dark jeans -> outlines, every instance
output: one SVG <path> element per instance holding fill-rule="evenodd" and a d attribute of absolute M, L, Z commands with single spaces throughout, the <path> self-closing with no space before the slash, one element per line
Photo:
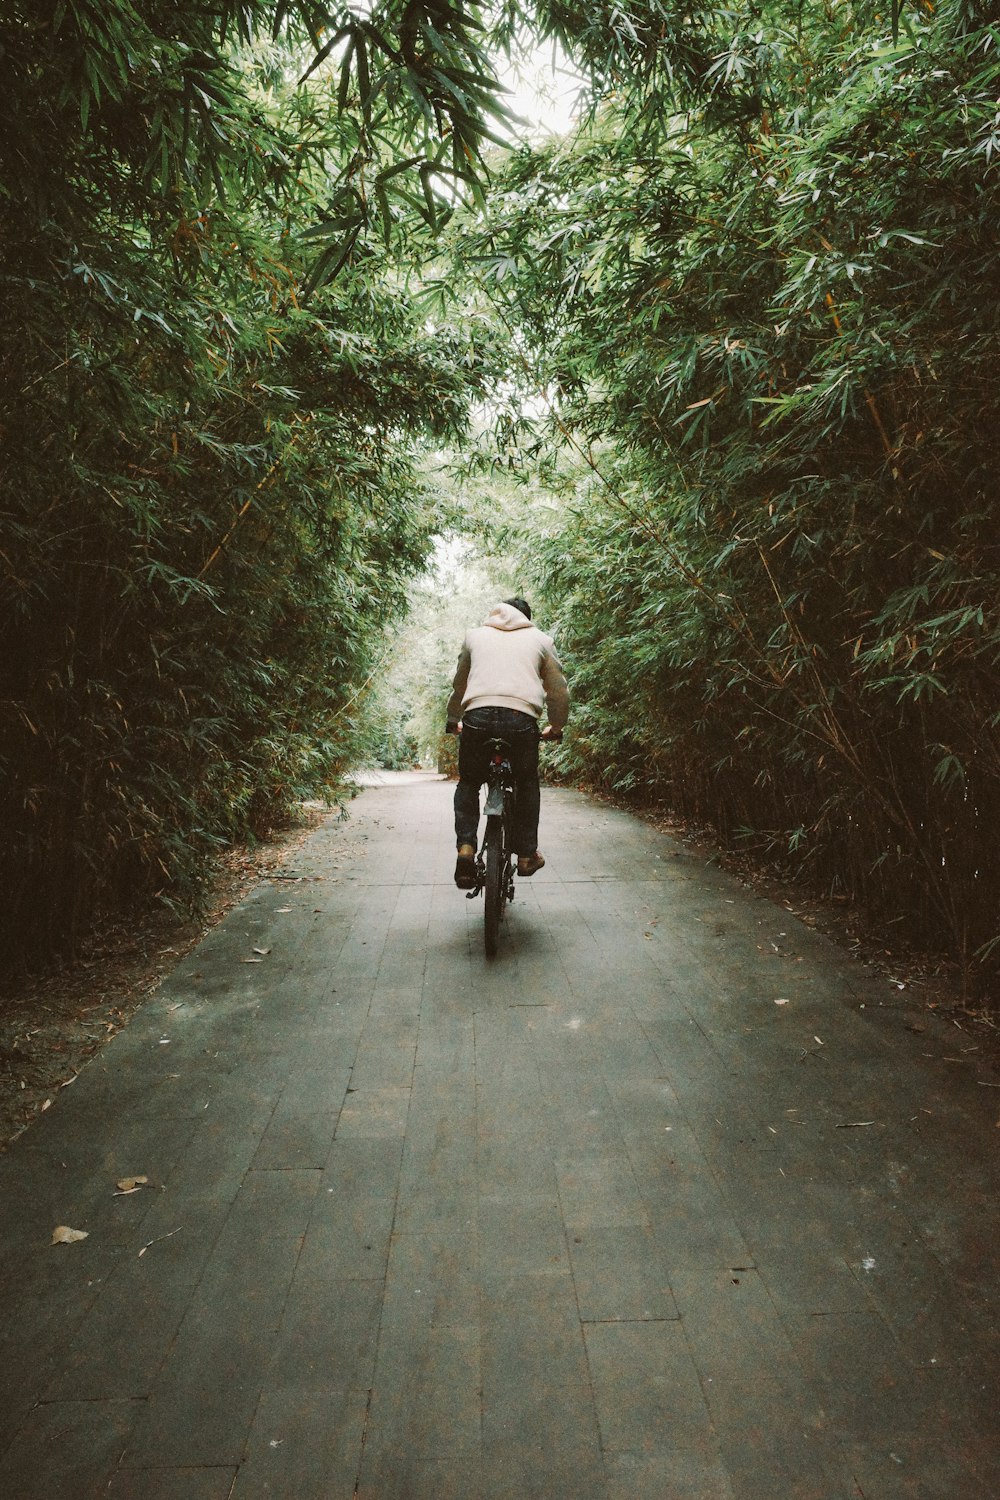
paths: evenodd
<path fill-rule="evenodd" d="M 540 795 L 538 775 L 539 730 L 537 722 L 531 715 L 503 707 L 479 707 L 464 714 L 459 750 L 459 779 L 454 798 L 456 839 L 458 845 L 467 844 L 477 848 L 480 814 L 480 788 L 487 776 L 491 741 L 500 734 L 510 745 L 510 761 L 517 793 L 513 846 L 517 855 L 533 855 L 537 848 Z"/>

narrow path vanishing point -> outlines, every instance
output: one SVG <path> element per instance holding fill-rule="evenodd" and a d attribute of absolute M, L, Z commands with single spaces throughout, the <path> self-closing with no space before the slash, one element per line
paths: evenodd
<path fill-rule="evenodd" d="M 7 1500 L 224 1500 L 806 1500 L 979 1500 L 999 1494 L 997 1090 L 946 1028 L 907 1029 L 906 999 L 786 913 L 640 822 L 563 790 L 543 795 L 544 872 L 520 886 L 497 961 L 482 958 L 481 903 L 464 901 L 451 884 L 450 787 L 429 777 L 364 790 L 347 825 L 330 824 L 311 839 L 290 878 L 265 883 L 215 931 L 0 1163 L 2 1318 L 0 1373 L 0 1494 Z M 56 1224 L 87 1231 L 86 1240 L 50 1246 Z M 115 1189 L 120 1178 L 149 1177 L 134 1193 Z"/>

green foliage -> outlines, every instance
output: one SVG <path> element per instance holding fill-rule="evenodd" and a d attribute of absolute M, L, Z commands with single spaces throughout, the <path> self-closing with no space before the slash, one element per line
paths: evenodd
<path fill-rule="evenodd" d="M 267 829 L 302 798 L 330 788 L 359 755 L 371 680 L 384 654 L 384 637 L 430 547 L 437 505 L 415 471 L 414 447 L 456 437 L 487 370 L 487 348 L 444 322 L 432 330 L 409 298 L 381 237 L 357 252 L 305 303 L 303 285 L 321 282 L 308 230 L 324 197 L 362 170 L 350 96 L 338 116 L 323 67 L 304 90 L 294 82 L 316 50 L 321 13 L 310 5 L 207 6 L 76 2 L 3 15 L 8 86 L 2 97 L 0 380 L 5 415 L 0 463 L 5 663 L 0 742 L 6 862 L 1 904 L 7 960 L 69 950 L 96 913 L 159 893 L 172 900 L 195 900 L 210 853 L 226 840 Z M 416 73 L 392 109 L 395 147 L 410 129 L 417 147 L 451 107 L 439 96 L 450 62 L 427 72 L 428 104 Z M 442 10 L 413 8 L 392 22 L 425 31 Z"/>
<path fill-rule="evenodd" d="M 994 427 L 1000 360 L 1000 310 L 991 290 L 998 252 L 997 18 L 976 0 L 915 8 L 732 0 L 722 9 L 655 0 L 577 7 L 512 0 L 488 11 L 443 0 L 385 0 L 364 10 L 306 0 L 46 0 L 0 4 L 0 267 L 0 511 L 5 673 L 0 719 L 6 955 L 67 949 L 98 910 L 150 894 L 191 900 L 218 842 L 263 828 L 367 754 L 433 753 L 457 640 L 480 609 L 441 573 L 411 593 L 438 531 L 480 532 L 495 560 L 482 588 L 531 587 L 574 673 L 574 736 L 558 763 L 619 789 L 668 791 L 678 808 L 766 849 L 923 938 L 945 943 L 982 985 L 1000 962 L 993 831 L 1000 813 L 998 495 Z M 484 165 L 483 152 L 508 119 L 491 58 L 532 35 L 555 42 L 589 74 L 590 114 L 575 138 Z M 487 497 L 446 493 L 422 468 L 421 449 L 465 446 L 470 409 L 493 421 Z M 380 681 L 401 612 L 413 598 L 419 632 Z M 500 472 L 537 486 L 515 517 Z"/>
<path fill-rule="evenodd" d="M 549 607 L 556 611 L 578 698 L 571 763 L 618 788 L 667 789 L 677 807 L 795 863 L 822 887 L 850 893 L 899 929 L 950 948 L 977 985 L 997 966 L 994 829 L 1000 809 L 996 706 L 1000 681 L 1000 508 L 994 435 L 1000 332 L 997 302 L 984 294 L 997 265 L 996 32 L 967 9 L 907 17 L 897 40 L 863 10 L 735 6 L 691 19 L 689 51 L 676 55 L 665 10 L 662 53 L 631 74 L 632 90 L 600 111 L 574 140 L 516 154 L 496 188 L 493 217 L 469 228 L 459 246 L 471 281 L 518 333 L 523 388 L 547 393 L 552 459 L 576 498 L 539 546 Z M 533 442 L 523 421 L 515 438 L 522 458 Z"/>

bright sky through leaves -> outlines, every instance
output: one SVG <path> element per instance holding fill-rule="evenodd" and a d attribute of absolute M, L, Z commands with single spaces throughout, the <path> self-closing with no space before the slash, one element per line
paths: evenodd
<path fill-rule="evenodd" d="M 511 92 L 506 101 L 525 124 L 517 128 L 518 137 L 566 133 L 573 123 L 584 81 L 560 51 L 547 47 L 512 64 L 506 74 L 501 70 L 501 80 Z"/>

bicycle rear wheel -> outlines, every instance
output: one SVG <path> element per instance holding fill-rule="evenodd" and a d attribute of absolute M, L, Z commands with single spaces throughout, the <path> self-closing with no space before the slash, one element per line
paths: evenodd
<path fill-rule="evenodd" d="M 496 954 L 505 897 L 503 864 L 504 860 L 502 817 L 490 816 L 487 820 L 485 840 L 485 855 L 486 877 L 484 892 L 485 946 L 486 955 L 491 957 Z"/>

